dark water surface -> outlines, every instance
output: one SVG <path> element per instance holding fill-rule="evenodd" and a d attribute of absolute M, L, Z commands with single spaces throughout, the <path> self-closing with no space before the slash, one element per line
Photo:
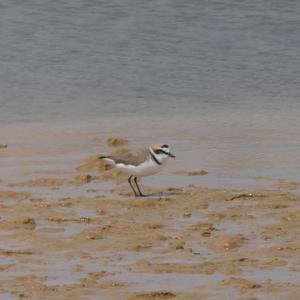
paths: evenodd
<path fill-rule="evenodd" d="M 202 111 L 209 107 L 226 109 L 237 106 L 246 109 L 249 105 L 258 109 L 266 105 L 288 106 L 299 103 L 300 87 L 300 1 L 294 1 L 159 1 L 99 1 L 93 0 L 55 1 L 45 0 L 11 1 L 3 0 L 0 7 L 0 122 L 29 121 L 42 121 L 46 119 L 90 119 L 105 114 L 117 115 L 122 113 L 135 114 L 160 114 L 168 115 L 185 111 Z"/>

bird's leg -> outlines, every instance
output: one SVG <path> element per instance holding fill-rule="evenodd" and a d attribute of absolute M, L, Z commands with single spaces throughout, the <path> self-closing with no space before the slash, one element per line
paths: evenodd
<path fill-rule="evenodd" d="M 137 177 L 134 177 L 134 180 L 137 188 L 139 192 L 139 196 L 143 197 L 147 196 L 146 195 L 142 193 L 137 182 Z"/>
<path fill-rule="evenodd" d="M 133 187 L 131 180 L 131 179 L 133 176 L 132 174 L 128 179 L 128 181 L 135 195 L 135 196 L 139 196 L 136 192 L 134 188 Z"/>

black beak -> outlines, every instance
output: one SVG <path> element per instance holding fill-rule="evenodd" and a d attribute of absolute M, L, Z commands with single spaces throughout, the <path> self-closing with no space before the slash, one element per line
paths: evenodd
<path fill-rule="evenodd" d="M 168 157 L 169 155 L 170 157 L 175 158 L 176 156 L 171 153 L 168 153 Z"/>

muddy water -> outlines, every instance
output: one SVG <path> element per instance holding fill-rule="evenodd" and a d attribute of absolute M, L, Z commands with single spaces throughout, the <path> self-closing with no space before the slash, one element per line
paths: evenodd
<path fill-rule="evenodd" d="M 290 192 L 299 186 L 295 182 L 281 181 L 266 188 L 252 187 L 247 180 L 247 188 L 204 188 L 189 186 L 192 182 L 204 185 L 202 180 L 208 176 L 188 176 L 188 171 L 179 160 L 178 169 L 166 168 L 163 174 L 171 174 L 176 181 L 145 180 L 143 187 L 146 192 L 153 195 L 144 199 L 134 199 L 126 182 L 114 178 L 113 173 L 107 176 L 91 158 L 98 150 L 113 151 L 106 144 L 106 138 L 89 132 L 77 139 L 77 135 L 70 132 L 49 141 L 52 147 L 46 147 L 48 139 L 40 135 L 43 148 L 38 145 L 31 146 L 29 138 L 22 156 L 14 143 L 2 155 L 2 177 L 0 195 L 1 218 L 0 261 L 0 297 L 7 299 L 92 299 L 197 299 L 205 298 L 216 299 L 247 297 L 255 297 L 259 299 L 295 299 L 300 290 L 300 267 L 298 226 L 300 218 L 300 197 Z M 66 146 L 67 135 L 75 148 Z"/>

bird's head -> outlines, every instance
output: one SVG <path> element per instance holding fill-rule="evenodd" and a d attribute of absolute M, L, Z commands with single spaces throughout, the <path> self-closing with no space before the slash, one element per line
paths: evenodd
<path fill-rule="evenodd" d="M 170 157 L 175 158 L 175 154 L 174 156 L 170 151 L 170 149 L 168 145 L 166 144 L 154 144 L 149 147 L 149 149 L 150 153 L 156 158 L 158 162 L 163 163 L 164 161 Z"/>

